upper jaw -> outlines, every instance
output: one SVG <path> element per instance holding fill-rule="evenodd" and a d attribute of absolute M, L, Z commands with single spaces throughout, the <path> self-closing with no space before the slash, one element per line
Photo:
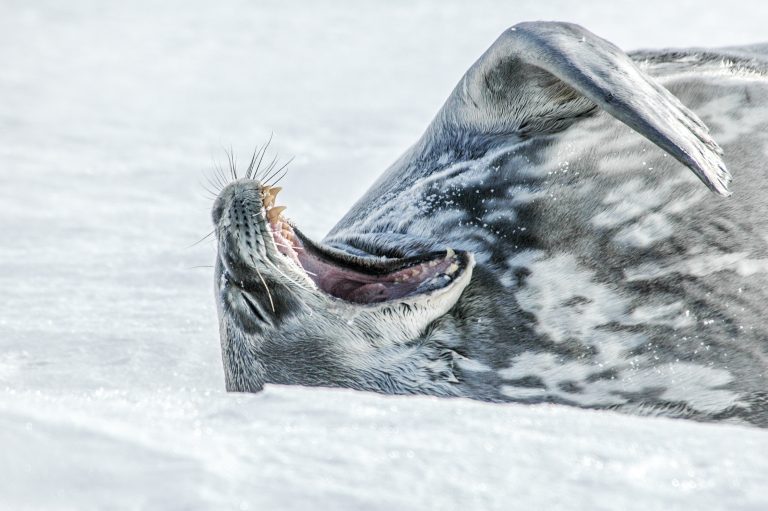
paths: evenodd
<path fill-rule="evenodd" d="M 260 279 L 268 275 L 274 279 L 280 274 L 293 281 L 298 279 L 302 285 L 315 285 L 308 278 L 298 262 L 293 245 L 293 231 L 289 222 L 281 213 L 287 208 L 275 205 L 275 199 L 281 188 L 263 186 L 257 180 L 241 179 L 227 185 L 221 193 L 217 202 L 222 202 L 227 211 L 215 217 L 218 243 L 218 258 L 222 265 L 222 270 L 228 280 L 237 285 Z"/>

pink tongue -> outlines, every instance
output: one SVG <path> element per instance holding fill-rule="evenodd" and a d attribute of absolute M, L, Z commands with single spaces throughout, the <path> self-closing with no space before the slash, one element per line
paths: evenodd
<path fill-rule="evenodd" d="M 360 303 L 373 303 L 383 301 L 389 298 L 388 287 L 381 283 L 371 283 L 359 287 L 352 292 L 347 298 L 348 300 Z"/>

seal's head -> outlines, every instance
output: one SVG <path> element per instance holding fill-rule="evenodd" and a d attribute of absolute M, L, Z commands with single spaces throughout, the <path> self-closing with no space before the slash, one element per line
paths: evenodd
<path fill-rule="evenodd" d="M 266 383 L 341 386 L 398 393 L 425 392 L 451 394 L 449 383 L 435 374 L 434 354 L 424 352 L 431 347 L 418 341 L 435 321 L 451 309 L 469 282 L 474 262 L 470 253 L 449 249 L 401 258 L 393 258 L 375 254 L 364 256 L 311 242 L 283 216 L 284 207 L 274 205 L 280 188 L 267 186 L 254 179 L 239 179 L 227 185 L 216 199 L 212 212 L 218 246 L 215 276 L 221 339 L 227 389 L 234 391 L 257 391 Z"/>

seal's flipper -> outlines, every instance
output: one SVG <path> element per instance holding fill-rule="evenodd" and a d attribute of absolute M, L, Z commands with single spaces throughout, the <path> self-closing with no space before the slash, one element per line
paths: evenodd
<path fill-rule="evenodd" d="M 519 24 L 505 31 L 463 77 L 436 118 L 428 133 L 444 132 L 472 135 L 514 135 L 528 137 L 561 130 L 598 106 L 637 131 L 691 169 L 710 189 L 721 195 L 729 195 L 728 187 L 731 177 L 720 156 L 722 152 L 701 120 L 668 91 L 639 69 L 625 53 L 613 44 L 574 24 L 554 22 L 531 22 Z"/>

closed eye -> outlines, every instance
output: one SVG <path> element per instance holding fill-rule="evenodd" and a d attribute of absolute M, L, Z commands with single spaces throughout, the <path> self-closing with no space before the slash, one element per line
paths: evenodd
<path fill-rule="evenodd" d="M 264 315 L 254 301 L 244 292 L 242 292 L 241 295 L 244 301 L 250 310 L 257 319 L 264 323 L 268 323 L 268 319 Z"/>

